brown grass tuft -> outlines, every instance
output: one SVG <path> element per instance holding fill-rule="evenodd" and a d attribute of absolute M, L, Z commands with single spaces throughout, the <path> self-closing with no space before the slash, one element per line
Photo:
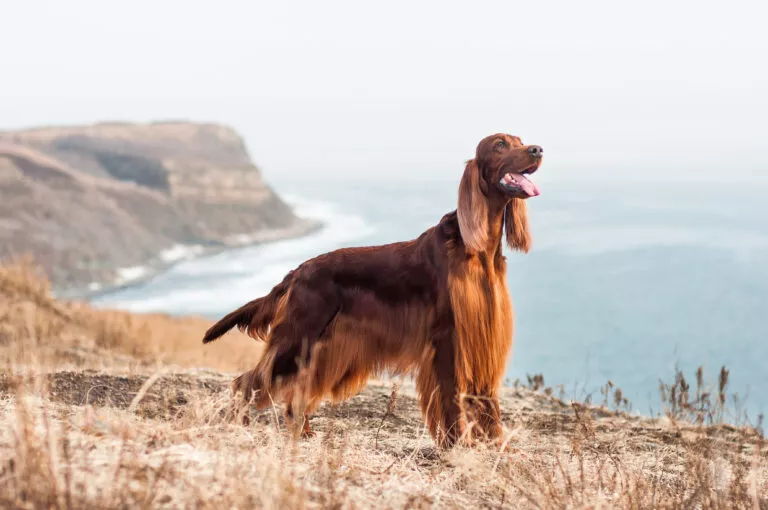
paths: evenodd
<path fill-rule="evenodd" d="M 238 371 L 251 367 L 261 354 L 261 344 L 234 331 L 227 340 L 203 349 L 201 345 L 202 334 L 211 323 L 207 319 L 195 317 L 178 318 L 165 314 L 137 314 L 121 311 L 96 309 L 85 303 L 75 302 L 59 302 L 51 296 L 49 282 L 28 260 L 23 259 L 0 267 L 0 354 L 4 355 L 6 364 L 12 361 L 30 362 L 34 357 L 39 361 L 77 365 L 86 362 L 85 358 L 93 358 L 92 362 L 122 365 L 158 365 L 171 364 L 187 367 L 203 366 L 226 371 Z"/>
<path fill-rule="evenodd" d="M 228 375 L 210 369 L 237 370 L 250 365 L 258 354 L 258 343 L 235 335 L 205 350 L 199 342 L 207 320 L 96 310 L 83 303 L 61 303 L 51 297 L 46 282 L 26 263 L 0 267 L 0 345 L 5 369 L 0 378 L 0 508 L 569 508 L 768 508 L 768 451 L 759 425 L 733 421 L 728 413 L 727 370 L 723 369 L 716 383 L 708 386 L 703 370 L 696 372 L 694 388 L 679 370 L 671 382 L 661 382 L 666 414 L 657 420 L 631 415 L 621 391 L 612 384 L 604 386 L 602 407 L 557 399 L 540 375 L 529 377 L 529 387 L 518 385 L 501 391 L 504 433 L 499 443 L 437 451 L 425 430 L 411 383 L 373 382 L 364 392 L 341 405 L 322 407 L 313 422 L 317 437 L 295 441 L 275 409 L 251 413 L 250 426 L 238 425 L 232 417 Z"/>

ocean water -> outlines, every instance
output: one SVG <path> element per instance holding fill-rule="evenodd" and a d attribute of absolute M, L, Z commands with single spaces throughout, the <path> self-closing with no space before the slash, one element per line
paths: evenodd
<path fill-rule="evenodd" d="M 529 201 L 535 248 L 527 255 L 508 253 L 508 279 L 516 315 L 514 347 L 508 366 L 509 381 L 540 372 L 549 386 L 562 385 L 566 397 L 582 399 L 592 393 L 593 400 L 602 401 L 597 389 L 609 380 L 621 388 L 639 413 L 659 411 L 658 380 L 670 381 L 678 365 L 692 381 L 695 368 L 701 365 L 712 382 L 723 364 L 730 370 L 730 392 L 737 392 L 751 418 L 768 409 L 768 184 L 668 182 L 588 184 L 561 182 L 542 185 L 542 195 Z M 146 283 L 97 298 L 97 305 L 140 311 L 161 311 L 177 314 L 201 314 L 215 318 L 268 291 L 290 270 L 309 257 L 340 247 L 386 243 L 414 238 L 456 206 L 456 181 L 394 183 L 385 181 L 277 181 L 276 188 L 301 215 L 324 220 L 326 228 L 307 237 L 244 248 L 184 262 Z"/>

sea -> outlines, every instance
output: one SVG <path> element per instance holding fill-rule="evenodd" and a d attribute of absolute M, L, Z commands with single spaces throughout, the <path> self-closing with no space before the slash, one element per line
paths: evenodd
<path fill-rule="evenodd" d="M 506 372 L 509 385 L 540 373 L 546 386 L 568 399 L 604 401 L 600 389 L 608 383 L 620 388 L 635 412 L 655 415 L 661 411 L 660 381 L 671 383 L 678 368 L 693 386 L 695 369 L 702 365 L 707 383 L 715 384 L 722 366 L 729 370 L 728 395 L 733 415 L 755 422 L 768 407 L 768 183 L 672 181 L 648 181 L 587 183 L 578 181 L 546 183 L 540 196 L 528 201 L 535 245 L 529 254 L 508 253 L 508 278 L 515 314 L 514 346 Z M 274 188 L 302 216 L 323 221 L 324 228 L 305 237 L 252 246 L 180 262 L 150 280 L 94 299 L 97 306 L 178 314 L 199 314 L 215 319 L 250 300 L 265 294 L 289 271 L 310 257 L 342 247 L 381 244 L 414 238 L 456 207 L 457 187 L 455 179 L 394 181 L 384 178 L 274 180 Z"/>

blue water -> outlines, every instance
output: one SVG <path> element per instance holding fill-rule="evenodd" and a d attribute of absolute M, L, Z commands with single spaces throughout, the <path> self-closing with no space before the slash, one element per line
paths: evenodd
<path fill-rule="evenodd" d="M 693 379 L 693 370 L 703 364 L 712 381 L 723 364 L 730 370 L 730 390 L 739 394 L 752 418 L 768 407 L 768 184 L 636 183 L 590 185 L 547 183 L 541 196 L 529 201 L 535 244 L 529 255 L 509 254 L 509 283 L 516 314 L 515 343 L 508 370 L 509 380 L 524 379 L 526 374 L 542 373 L 548 386 L 563 385 L 567 397 L 583 399 L 588 393 L 601 402 L 597 389 L 609 380 L 620 387 L 638 412 L 659 411 L 658 379 L 671 380 L 676 364 Z M 304 238 L 245 248 L 181 263 L 148 283 L 98 298 L 98 304 L 135 310 L 202 314 L 215 318 L 253 298 L 265 294 L 285 273 L 309 257 L 343 246 L 378 244 L 414 238 L 456 206 L 456 182 L 303 181 L 299 183 L 278 182 L 276 188 L 302 215 L 325 220 L 327 228 Z"/>

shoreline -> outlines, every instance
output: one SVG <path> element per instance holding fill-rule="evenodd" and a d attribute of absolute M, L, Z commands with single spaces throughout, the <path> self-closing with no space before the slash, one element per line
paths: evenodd
<path fill-rule="evenodd" d="M 138 276 L 131 278 L 125 277 L 121 282 L 119 275 L 114 282 L 95 282 L 99 288 L 91 288 L 87 286 L 65 289 L 52 289 L 52 295 L 57 299 L 80 301 L 89 301 L 115 292 L 142 285 L 162 274 L 181 262 L 209 257 L 225 252 L 242 248 L 303 237 L 319 231 L 326 227 L 324 223 L 318 220 L 304 218 L 297 218 L 293 225 L 283 228 L 267 229 L 251 234 L 245 234 L 230 236 L 228 240 L 215 246 L 193 245 L 176 245 L 163 252 L 159 252 L 154 258 L 143 265 L 129 268 L 118 268 L 117 273 L 133 271 L 140 272 Z M 162 259 L 162 254 L 179 247 L 188 248 L 188 255 L 166 260 Z"/>

